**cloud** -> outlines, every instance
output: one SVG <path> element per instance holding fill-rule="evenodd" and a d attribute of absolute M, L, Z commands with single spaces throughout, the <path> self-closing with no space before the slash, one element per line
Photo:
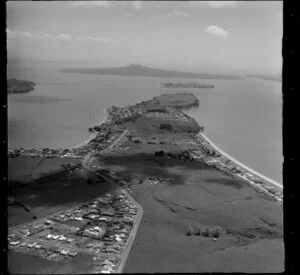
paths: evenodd
<path fill-rule="evenodd" d="M 7 37 L 8 38 L 33 38 L 33 37 L 32 33 L 29 32 L 19 31 L 6 29 Z"/>
<path fill-rule="evenodd" d="M 211 8 L 218 8 L 227 7 L 231 6 L 236 5 L 236 1 L 207 1 L 207 2 Z"/>
<path fill-rule="evenodd" d="M 232 6 L 236 5 L 236 1 L 190 1 L 188 2 L 192 5 L 201 5 L 205 4 L 210 6 L 212 8 L 223 8 Z"/>
<path fill-rule="evenodd" d="M 174 9 L 173 14 L 176 16 L 191 17 L 191 15 L 187 13 L 175 10 Z"/>
<path fill-rule="evenodd" d="M 206 28 L 206 33 L 207 31 L 209 35 L 220 36 L 225 38 L 226 37 L 230 35 L 228 32 L 221 28 L 213 25 L 210 25 L 210 26 Z"/>
<path fill-rule="evenodd" d="M 68 41 L 72 40 L 72 36 L 68 34 L 62 33 L 63 34 L 59 34 L 57 37 L 59 40 Z"/>
<path fill-rule="evenodd" d="M 108 1 L 74 1 L 70 2 L 70 4 L 71 6 L 76 8 L 79 7 L 85 7 L 89 8 L 98 7 L 108 7 L 112 4 Z"/>
<path fill-rule="evenodd" d="M 84 40 L 100 43 L 106 43 L 112 41 L 109 38 L 96 36 L 90 36 L 86 37 L 78 37 L 76 38 L 80 40 Z"/>
<path fill-rule="evenodd" d="M 142 9 L 143 5 L 142 1 L 132 1 L 132 4 L 135 9 Z"/>
<path fill-rule="evenodd" d="M 98 43 L 102 44 L 109 43 L 113 45 L 117 45 L 119 42 L 115 40 L 106 37 L 98 36 L 73 36 L 69 34 L 65 33 L 57 34 L 53 34 L 42 32 L 44 33 L 37 33 L 33 34 L 29 32 L 27 32 L 6 29 L 7 34 L 7 38 L 20 38 L 18 39 L 26 38 L 30 38 L 38 40 L 67 41 L 91 42 Z"/>
<path fill-rule="evenodd" d="M 184 17 L 188 18 L 192 16 L 191 15 L 185 12 L 174 10 L 175 11 L 159 14 L 155 15 L 154 17 L 150 17 L 148 20 L 149 22 L 153 22 L 161 20 L 168 19 L 176 17 Z"/>

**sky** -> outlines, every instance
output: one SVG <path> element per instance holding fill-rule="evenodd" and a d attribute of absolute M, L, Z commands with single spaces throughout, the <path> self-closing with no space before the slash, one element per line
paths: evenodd
<path fill-rule="evenodd" d="M 8 1 L 6 5 L 7 13 L 7 50 L 8 62 L 48 61 L 53 62 L 92 64 L 100 67 L 121 66 L 136 64 L 152 67 L 204 73 L 235 73 L 239 72 L 250 73 L 276 74 L 281 73 L 282 60 L 281 52 L 283 29 L 282 1 L 138 1 L 52 1 L 46 2 Z"/>

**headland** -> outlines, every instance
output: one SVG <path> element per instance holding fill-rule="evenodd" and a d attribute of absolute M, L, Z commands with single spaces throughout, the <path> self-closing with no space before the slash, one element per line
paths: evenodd
<path fill-rule="evenodd" d="M 122 107 L 108 107 L 106 121 L 92 128 L 97 136 L 81 147 L 73 149 L 11 150 L 9 159 L 9 165 L 14 166 L 15 171 L 11 171 L 11 182 L 18 174 L 33 174 L 42 166 L 45 157 L 52 161 L 77 158 L 78 165 L 64 165 L 67 171 L 74 171 L 73 175 L 82 176 L 67 187 L 58 180 L 48 176 L 28 184 L 28 188 L 35 185 L 35 195 L 45 192 L 54 192 L 58 186 L 71 198 L 73 190 L 77 190 L 77 207 L 75 202 L 67 210 L 66 206 L 60 205 L 64 212 L 49 217 L 57 233 L 45 233 L 49 228 L 44 214 L 39 210 L 42 230 L 32 234 L 35 240 L 52 252 L 46 256 L 47 260 L 56 264 L 53 268 L 66 271 L 76 258 L 78 262 L 91 262 L 92 265 L 79 269 L 85 273 L 98 272 L 152 273 L 158 272 L 282 272 L 284 268 L 283 228 L 282 215 L 282 189 L 268 181 L 255 175 L 217 150 L 202 134 L 204 130 L 194 119 L 184 113 L 183 109 L 199 106 L 199 101 L 193 94 L 166 94 L 133 105 Z M 11 189 L 18 199 L 33 212 L 38 210 L 40 206 L 36 198 L 30 198 L 31 194 L 14 187 L 12 182 Z M 34 248 L 23 251 L 20 244 L 27 243 L 24 231 L 11 238 L 11 253 L 27 254 Z M 107 235 L 98 234 L 97 241 L 82 240 L 82 236 L 77 238 L 79 233 L 96 234 L 98 228 Z M 69 244 L 47 242 L 54 234 L 55 239 L 75 238 L 76 242 Z M 26 172 L 16 172 L 24 160 L 34 160 L 33 164 L 23 168 Z M 91 192 L 98 196 L 93 202 L 86 202 L 86 197 Z M 112 196 L 113 200 L 98 197 L 100 190 Z M 132 220 L 123 232 L 120 226 L 127 219 Z M 76 186 L 79 182 L 85 196 L 80 199 L 80 192 Z M 70 219 L 79 222 L 81 226 L 70 224 Z M 104 223 L 98 219 L 110 216 Z M 82 179 L 83 171 L 87 171 L 86 179 Z M 117 191 L 123 189 L 125 198 Z M 93 259 L 84 259 L 90 255 L 94 255 Z M 54 181 L 56 188 L 49 188 Z M 86 208 L 80 208 L 85 200 Z M 71 233 L 73 226 L 78 231 Z M 62 215 L 58 221 L 53 218 Z M 19 214 L 14 213 L 15 220 Z M 14 240 L 16 236 L 22 240 Z M 104 201 L 110 206 L 105 206 Z"/>
<path fill-rule="evenodd" d="M 161 87 L 162 86 L 166 88 L 192 88 L 196 89 L 207 88 L 214 88 L 214 85 L 206 84 L 200 84 L 195 82 L 191 82 L 189 83 L 161 83 Z"/>

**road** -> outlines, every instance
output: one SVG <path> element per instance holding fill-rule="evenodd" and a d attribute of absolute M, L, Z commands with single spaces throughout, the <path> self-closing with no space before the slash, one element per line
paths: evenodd
<path fill-rule="evenodd" d="M 56 243 L 52 241 L 43 240 L 36 238 L 27 236 L 25 237 L 21 234 L 15 231 L 13 231 L 14 234 L 26 240 L 30 240 L 37 243 L 45 244 L 51 246 L 56 246 L 63 249 L 70 250 L 83 253 L 94 255 L 98 255 L 96 253 L 85 249 L 83 249 L 69 245 L 65 245 L 60 243 Z"/>
<path fill-rule="evenodd" d="M 127 260 L 129 256 L 135 240 L 139 227 L 143 214 L 143 210 L 142 208 L 127 191 L 122 188 L 121 189 L 121 190 L 132 202 L 138 209 L 138 211 L 136 219 L 134 223 L 133 229 L 130 234 L 128 238 L 127 243 L 124 249 L 124 251 L 122 255 L 122 259 L 117 271 L 117 273 L 122 273 L 123 270 Z M 128 130 L 124 130 L 122 134 L 107 148 L 101 151 L 101 153 L 105 152 L 111 149 L 118 144 L 129 131 Z M 91 161 L 92 161 L 91 157 L 91 153 L 90 153 L 85 156 L 83 161 L 82 164 L 86 169 L 93 172 L 93 170 L 91 170 L 89 166 Z M 107 177 L 102 175 L 103 179 L 115 186 L 115 182 L 111 180 L 111 179 Z"/>
<path fill-rule="evenodd" d="M 138 209 L 138 212 L 136 220 L 134 224 L 134 227 L 128 239 L 127 243 L 126 248 L 122 256 L 122 260 L 118 268 L 117 273 L 122 273 L 123 270 L 129 256 L 135 240 L 140 224 L 143 214 L 143 210 L 142 208 L 134 199 L 128 192 L 123 189 L 122 190 L 126 195 Z"/>
<path fill-rule="evenodd" d="M 129 132 L 128 130 L 124 130 L 122 134 L 109 146 L 105 149 L 101 151 L 101 153 L 105 153 L 105 152 L 110 150 L 120 142 L 126 134 L 130 133 Z"/>
<path fill-rule="evenodd" d="M 42 222 L 43 220 L 50 219 L 54 216 L 60 215 L 60 214 L 65 212 L 71 209 L 77 208 L 83 205 L 93 201 L 101 195 L 102 194 L 96 194 L 98 195 L 94 195 L 87 200 L 73 207 L 61 210 L 57 212 L 50 214 L 46 216 L 41 217 L 33 221 L 30 221 L 25 223 L 10 227 L 8 230 L 17 230 L 23 227 L 25 227 L 29 225 L 33 225 Z"/>
<path fill-rule="evenodd" d="M 105 153 L 105 152 L 110 150 L 120 142 L 126 134 L 130 133 L 129 132 L 128 130 L 124 130 L 122 134 L 110 145 L 106 148 L 104 149 L 99 153 Z M 88 167 L 92 153 L 88 153 L 83 159 L 82 164 L 86 169 L 91 170 Z"/>
<path fill-rule="evenodd" d="M 281 189 L 283 189 L 283 185 L 265 176 L 250 168 L 240 162 L 225 152 L 221 149 L 215 144 L 206 136 L 202 133 L 198 133 L 198 135 L 202 137 L 216 150 L 222 155 L 226 157 L 241 167 L 255 175 L 259 177 L 272 184 Z"/>
<path fill-rule="evenodd" d="M 19 229 L 28 225 L 33 225 L 42 221 L 50 218 L 68 210 L 66 209 L 60 211 L 55 213 L 38 219 L 33 222 L 29 222 L 9 228 L 10 233 L 13 233 L 23 239 L 29 240 L 43 244 L 46 244 L 52 246 L 56 246 L 60 248 L 93 255 L 104 255 L 106 256 L 115 255 L 117 254 L 103 253 L 97 253 L 84 249 L 79 248 L 69 245 L 60 244 L 55 242 L 45 240 L 41 240 L 33 237 L 25 236 L 18 232 Z M 139 227 L 143 214 L 143 210 L 142 208 L 127 191 L 121 188 L 121 192 L 123 192 L 130 201 L 136 206 L 138 210 L 136 218 L 134 222 L 133 228 L 128 238 L 124 251 L 121 256 L 122 257 L 121 262 L 118 268 L 117 273 L 122 273 L 124 267 L 134 243 Z M 93 169 L 90 169 L 90 162 L 93 161 L 91 157 L 92 153 L 88 153 L 84 158 L 82 162 L 83 167 L 92 172 L 94 172 Z M 125 129 L 122 134 L 108 147 L 101 152 L 106 151 L 111 149 L 119 143 L 129 131 Z M 76 208 L 93 200 L 99 196 L 99 194 L 89 200 L 77 205 L 71 208 Z M 107 177 L 102 175 L 103 179 L 115 186 L 114 181 Z"/>

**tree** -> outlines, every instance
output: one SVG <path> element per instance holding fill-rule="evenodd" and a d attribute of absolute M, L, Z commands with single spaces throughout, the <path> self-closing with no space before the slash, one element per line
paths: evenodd
<path fill-rule="evenodd" d="M 170 124 L 160 124 L 160 129 L 165 129 L 169 131 L 172 131 L 173 129 L 172 125 Z"/>
<path fill-rule="evenodd" d="M 201 233 L 202 229 L 200 225 L 197 225 L 195 229 L 195 234 L 199 236 L 200 234 L 201 236 Z"/>
<path fill-rule="evenodd" d="M 207 237 L 211 236 L 210 235 L 210 231 L 209 227 L 205 227 L 204 230 L 202 230 L 201 234 L 202 232 L 202 236 Z"/>
<path fill-rule="evenodd" d="M 187 228 L 186 235 L 189 236 L 191 235 L 194 234 L 194 231 L 192 226 L 190 226 Z"/>
<path fill-rule="evenodd" d="M 212 237 L 217 238 L 220 236 L 221 232 L 221 228 L 219 226 L 214 228 L 213 227 L 211 234 Z"/>
<path fill-rule="evenodd" d="M 124 229 L 125 226 L 123 222 L 122 221 L 119 225 L 119 227 L 120 229 Z"/>

